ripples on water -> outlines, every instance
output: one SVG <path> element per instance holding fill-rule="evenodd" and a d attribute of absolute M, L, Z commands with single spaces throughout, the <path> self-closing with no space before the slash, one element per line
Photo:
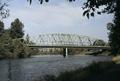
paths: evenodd
<path fill-rule="evenodd" d="M 64 56 L 55 55 L 57 56 L 53 55 L 55 56 L 51 55 L 53 56 L 35 56 L 31 58 L 21 59 L 12 60 L 11 63 L 11 71 L 10 69 L 11 74 L 11 78 L 12 80 L 10 81 L 31 81 L 41 76 L 48 74 L 52 74 L 57 75 L 61 72 L 72 70 L 76 69 L 80 67 L 84 67 L 89 64 L 93 62 L 94 61 L 110 61 L 111 59 L 111 57 L 105 56 L 96 56 L 98 57 L 94 56 L 69 56 L 65 58 L 62 57 Z M 9 77 L 9 73 L 8 69 L 9 71 L 8 65 L 9 67 L 9 61 L 7 60 L 4 60 L 0 61 L 0 81 L 7 81 L 9 80 L 8 75 Z"/>

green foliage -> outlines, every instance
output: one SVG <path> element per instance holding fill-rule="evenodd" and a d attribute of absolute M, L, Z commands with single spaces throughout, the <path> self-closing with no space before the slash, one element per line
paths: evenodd
<path fill-rule="evenodd" d="M 13 58 L 24 58 L 29 56 L 29 52 L 31 52 L 27 49 L 30 49 L 19 39 L 14 39 L 12 43 L 13 43 Z"/>
<path fill-rule="evenodd" d="M 49 0 L 37 0 L 41 3 L 39 4 L 43 4 L 43 2 L 49 2 Z M 26 0 L 31 4 L 33 0 Z M 70 2 L 76 1 L 74 0 L 67 0 Z"/>
<path fill-rule="evenodd" d="M 26 43 L 29 44 L 30 42 L 30 38 L 28 34 L 26 36 Z"/>
<path fill-rule="evenodd" d="M 109 13 L 107 14 L 114 13 L 116 11 L 116 7 L 118 7 L 114 4 L 116 4 L 117 0 L 87 0 L 84 4 L 84 5 L 83 9 L 85 10 L 83 14 L 84 17 L 86 15 L 89 19 L 89 15 L 90 16 L 94 17 L 95 12 L 96 13 L 100 15 L 102 14 L 100 13 Z M 103 6 L 105 6 L 103 7 L 105 8 L 100 10 L 100 7 Z"/>
<path fill-rule="evenodd" d="M 120 52 L 120 0 L 117 0 L 116 7 L 117 5 L 116 10 L 114 17 L 114 21 L 112 23 L 108 23 L 107 27 L 110 32 L 108 33 L 109 35 L 109 42 L 112 49 L 112 54 L 115 55 L 120 54 L 119 50 Z"/>
<path fill-rule="evenodd" d="M 11 53 L 12 46 L 11 48 L 12 45 L 11 42 L 12 44 L 12 39 L 10 37 L 8 32 L 6 32 L 8 31 L 4 32 L 2 36 L 0 38 L 0 53 L 1 57 L 8 58 L 10 57 Z"/>
<path fill-rule="evenodd" d="M 22 39 L 13 39 L 8 35 L 10 34 L 4 33 L 5 34 L 1 36 L 0 39 L 0 58 L 10 58 L 14 59 L 15 58 L 23 58 L 30 57 L 34 52 L 35 54 L 35 50 L 32 49 L 28 47 L 25 43 L 20 40 Z"/>
<path fill-rule="evenodd" d="M 14 39 L 18 38 L 22 38 L 24 35 L 23 27 L 25 26 L 23 24 L 18 18 L 14 20 L 15 21 L 11 23 L 10 34 L 10 36 Z"/>
<path fill-rule="evenodd" d="M 83 5 L 86 5 L 82 8 L 85 10 L 83 14 L 85 17 L 85 15 L 89 18 L 90 13 L 92 17 L 93 15 L 94 17 L 93 13 L 97 12 L 98 14 L 105 13 L 109 13 L 107 14 L 114 13 L 114 19 L 113 23 L 109 23 L 107 27 L 110 32 L 109 33 L 109 42 L 112 49 L 112 54 L 115 55 L 120 54 L 120 0 L 87 0 L 87 2 Z M 104 9 L 101 10 L 101 12 L 99 8 L 102 6 L 105 6 Z"/>
<path fill-rule="evenodd" d="M 4 24 L 1 20 L 0 22 L 0 36 L 3 34 L 4 30 Z"/>
<path fill-rule="evenodd" d="M 9 54 L 10 55 L 11 54 L 8 49 L 7 50 L 5 45 L 0 43 L 0 59 L 7 58 Z"/>
<path fill-rule="evenodd" d="M 35 44 L 35 43 L 31 41 L 29 35 L 27 34 L 24 40 L 25 45 L 26 44 L 30 44 L 29 45 Z"/>
<path fill-rule="evenodd" d="M 84 8 L 85 10 L 83 14 L 83 15 L 90 16 L 88 15 L 94 16 L 94 11 L 96 13 L 97 11 L 97 14 L 106 13 L 114 13 L 116 8 L 116 7 L 115 3 L 119 0 L 86 0 L 86 2 L 84 4 L 83 10 Z M 37 0 L 42 4 L 44 2 L 49 2 L 49 0 Z M 100 10 L 100 11 L 96 9 L 98 9 L 102 6 L 105 6 L 104 9 Z M 31 4 L 33 0 L 26 0 Z M 66 0 L 70 2 L 76 1 L 77 0 Z"/>
<path fill-rule="evenodd" d="M 37 51 L 28 47 L 25 42 L 26 40 L 22 39 L 23 35 L 24 35 L 23 30 L 23 24 L 18 20 L 20 19 L 16 19 L 13 23 L 12 21 L 12 27 L 9 29 L 4 29 L 4 23 L 2 22 L 0 22 L 0 29 L 3 31 L 0 37 L 0 59 L 5 58 L 21 58 L 30 57 L 33 53 L 37 53 Z M 27 42 L 31 43 L 29 40 L 29 36 L 27 35 Z"/>
<path fill-rule="evenodd" d="M 86 15 L 89 19 L 90 16 L 94 17 L 95 13 L 99 14 L 104 13 L 109 13 L 107 14 L 111 13 L 114 13 L 116 8 L 115 2 L 116 4 L 117 0 L 86 0 L 85 4 L 84 2 L 84 7 L 81 7 L 85 10 L 83 14 L 85 16 Z M 40 3 L 41 4 L 44 2 L 49 2 L 49 0 L 38 0 Z M 100 9 L 102 10 L 98 9 L 102 6 L 105 6 L 104 9 Z M 26 0 L 31 4 L 33 0 Z M 66 0 L 70 2 L 76 1 L 74 0 Z"/>
<path fill-rule="evenodd" d="M 9 1 L 7 0 L 0 0 L 0 19 L 7 18 L 9 15 L 9 11 L 6 7 L 8 6 L 7 2 Z"/>

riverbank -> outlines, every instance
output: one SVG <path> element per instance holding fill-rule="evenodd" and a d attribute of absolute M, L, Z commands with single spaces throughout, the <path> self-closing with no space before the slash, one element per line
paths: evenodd
<path fill-rule="evenodd" d="M 102 62 L 94 63 L 84 68 L 80 68 L 72 71 L 67 71 L 60 74 L 59 76 L 49 75 L 44 76 L 44 78 L 40 78 L 40 79 L 36 81 L 120 81 L 120 64 L 115 64 L 117 63 L 110 61 L 112 62 Z"/>
<path fill-rule="evenodd" d="M 120 55 L 118 56 L 113 57 L 112 61 L 116 62 L 116 63 L 120 64 Z"/>

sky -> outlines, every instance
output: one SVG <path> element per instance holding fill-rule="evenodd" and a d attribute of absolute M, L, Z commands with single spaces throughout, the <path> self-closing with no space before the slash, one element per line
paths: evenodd
<path fill-rule="evenodd" d="M 48 34 L 57 33 L 74 34 L 83 35 L 96 38 L 102 39 L 107 41 L 108 39 L 106 24 L 109 22 L 111 22 L 113 18 L 113 15 L 111 14 L 95 15 L 95 17 L 90 17 L 92 18 L 88 19 L 87 18 L 83 16 L 83 11 L 81 7 L 82 7 L 85 0 L 76 0 L 76 2 L 70 3 L 66 1 L 68 0 L 50 0 L 50 2 L 48 3 L 43 3 L 42 5 L 36 0 L 32 0 L 34 1 L 31 5 L 26 1 L 28 0 L 10 0 L 8 8 L 10 9 L 10 16 L 7 18 L 3 20 L 5 24 L 6 28 L 9 28 L 11 23 L 12 22 L 17 18 L 19 18 L 22 22 L 24 25 L 24 30 L 25 34 L 29 34 L 32 38 L 32 36 L 35 37 L 41 34 Z"/>

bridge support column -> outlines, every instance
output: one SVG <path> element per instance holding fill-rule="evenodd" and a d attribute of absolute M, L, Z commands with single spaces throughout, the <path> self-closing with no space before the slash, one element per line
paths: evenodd
<path fill-rule="evenodd" d="M 69 56 L 68 55 L 68 48 L 63 48 L 63 57 Z"/>
<path fill-rule="evenodd" d="M 68 48 L 65 48 L 65 52 L 66 51 L 65 53 L 67 57 L 68 55 Z"/>

